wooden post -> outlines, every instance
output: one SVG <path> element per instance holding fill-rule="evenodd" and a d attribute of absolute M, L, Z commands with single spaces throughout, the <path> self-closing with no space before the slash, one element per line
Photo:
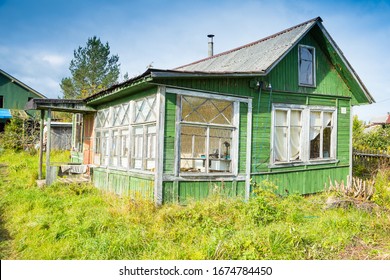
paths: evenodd
<path fill-rule="evenodd" d="M 40 129 L 40 142 L 39 159 L 39 164 L 38 179 L 41 180 L 42 180 L 43 158 L 43 135 L 44 123 L 44 119 L 45 111 L 41 109 Z"/>
<path fill-rule="evenodd" d="M 48 109 L 46 126 L 47 128 L 47 132 L 46 130 L 47 135 L 46 148 L 46 183 L 48 186 L 51 182 L 50 166 L 50 159 L 51 141 L 51 109 Z M 49 182 L 48 180 L 49 178 Z"/>

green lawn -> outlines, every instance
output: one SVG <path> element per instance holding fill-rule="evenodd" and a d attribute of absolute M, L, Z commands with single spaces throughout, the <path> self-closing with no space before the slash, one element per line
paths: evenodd
<path fill-rule="evenodd" d="M 325 210 L 325 202 L 330 193 L 325 193 L 307 197 L 291 195 L 282 198 L 267 191 L 259 191 L 259 195 L 246 203 L 237 199 L 226 199 L 216 195 L 207 201 L 192 203 L 186 206 L 170 205 L 155 207 L 152 203 L 102 192 L 89 185 L 56 185 L 39 189 L 36 184 L 38 158 L 25 153 L 4 151 L 0 156 L 0 209 L 1 213 L 0 228 L 0 259 L 198 259 L 390 259 L 390 170 L 380 172 L 376 183 L 377 191 L 373 200 L 379 205 L 370 212 L 353 208 L 345 209 L 340 208 Z M 66 161 L 68 154 L 58 153 L 53 155 L 55 161 Z"/>

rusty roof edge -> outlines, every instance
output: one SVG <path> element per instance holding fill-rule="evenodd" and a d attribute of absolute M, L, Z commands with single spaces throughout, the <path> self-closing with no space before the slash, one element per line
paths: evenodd
<path fill-rule="evenodd" d="M 184 78 L 201 77 L 224 77 L 229 76 L 233 77 L 256 76 L 264 76 L 266 72 L 262 71 L 242 72 L 226 71 L 222 72 L 218 71 L 195 71 L 175 70 L 171 70 L 153 69 L 151 73 L 151 77 L 154 78 L 171 78 L 180 77 Z"/>
<path fill-rule="evenodd" d="M 187 64 L 175 68 L 172 70 L 178 70 L 178 69 L 197 64 L 198 63 L 202 62 L 218 57 L 246 48 L 260 43 L 270 39 L 274 38 L 283 34 L 287 32 L 289 32 L 297 28 L 312 22 L 314 23 L 318 21 L 322 22 L 322 21 L 321 17 L 317 17 L 299 24 L 289 28 L 283 30 L 274 34 L 258 40 L 244 45 L 224 52 L 215 55 L 210 57 L 207 57 L 203 59 Z"/>
<path fill-rule="evenodd" d="M 143 78 L 144 78 L 150 74 L 152 70 L 152 68 L 148 68 L 145 72 L 141 74 L 129 79 L 125 81 L 114 85 L 106 89 L 96 93 L 84 99 L 83 100 L 87 103 L 93 101 L 93 100 L 110 94 L 123 88 L 124 87 L 130 86 L 132 83 Z"/>
<path fill-rule="evenodd" d="M 348 70 L 352 75 L 367 98 L 368 101 L 371 105 L 371 103 L 375 103 L 375 100 L 366 87 L 358 75 L 349 62 L 346 58 L 341 50 L 331 36 L 327 31 L 323 25 L 324 24 L 318 23 L 318 25 L 321 30 L 325 36 L 337 53 L 346 66 Z"/>

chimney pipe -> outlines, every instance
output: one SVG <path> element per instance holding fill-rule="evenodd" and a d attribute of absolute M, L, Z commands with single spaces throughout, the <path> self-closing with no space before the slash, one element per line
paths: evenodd
<path fill-rule="evenodd" d="M 208 39 L 209 37 L 208 48 L 208 56 L 210 57 L 214 55 L 213 46 L 213 39 L 214 35 L 212 34 L 207 35 Z"/>

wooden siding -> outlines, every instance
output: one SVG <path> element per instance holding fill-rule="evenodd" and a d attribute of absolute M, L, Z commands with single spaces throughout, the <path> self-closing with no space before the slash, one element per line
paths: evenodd
<path fill-rule="evenodd" d="M 163 199 L 164 203 L 174 203 L 187 204 L 193 201 L 197 201 L 211 197 L 212 195 L 216 195 L 224 197 L 239 197 L 244 199 L 245 195 L 245 181 L 217 181 L 213 182 L 209 181 L 183 181 L 181 182 L 164 182 L 163 189 Z"/>
<path fill-rule="evenodd" d="M 29 98 L 43 98 L 34 93 L 27 90 L 18 84 L 13 82 L 7 77 L 1 74 L 0 75 L 0 96 L 3 96 L 3 108 L 14 109 L 24 109 L 27 102 Z"/>
<path fill-rule="evenodd" d="M 332 180 L 333 184 L 336 179 L 339 182 L 344 181 L 345 183 L 349 172 L 349 167 L 347 166 L 340 167 L 328 166 L 318 166 L 313 169 L 305 169 L 297 171 L 292 170 L 287 172 L 270 173 L 266 174 L 252 176 L 252 182 L 260 183 L 264 180 L 271 182 L 278 187 L 277 192 L 282 195 L 287 193 L 292 194 L 294 193 L 305 194 L 320 192 L 329 187 L 329 181 Z"/>
<path fill-rule="evenodd" d="M 129 196 L 133 198 L 140 198 L 147 199 L 153 201 L 154 195 L 154 180 L 152 175 L 150 179 L 145 178 L 141 178 L 135 174 L 134 175 L 130 175 L 126 172 L 114 170 L 109 170 L 101 168 L 93 168 L 93 182 L 96 187 L 105 191 L 113 192 L 119 195 Z"/>
<path fill-rule="evenodd" d="M 175 145 L 176 123 L 176 94 L 167 93 L 166 95 L 165 124 L 164 147 L 163 172 L 169 174 L 174 174 L 175 158 Z"/>
<path fill-rule="evenodd" d="M 313 37 L 311 33 L 307 34 L 285 57 L 271 72 L 268 77 L 268 82 L 270 82 L 274 91 L 284 91 L 310 94 L 335 95 L 345 97 L 353 97 L 351 92 L 332 64 L 329 55 L 326 50 L 324 51 Z M 298 86 L 298 47 L 300 44 L 314 47 L 316 51 L 315 55 L 316 69 L 316 87 Z"/>

